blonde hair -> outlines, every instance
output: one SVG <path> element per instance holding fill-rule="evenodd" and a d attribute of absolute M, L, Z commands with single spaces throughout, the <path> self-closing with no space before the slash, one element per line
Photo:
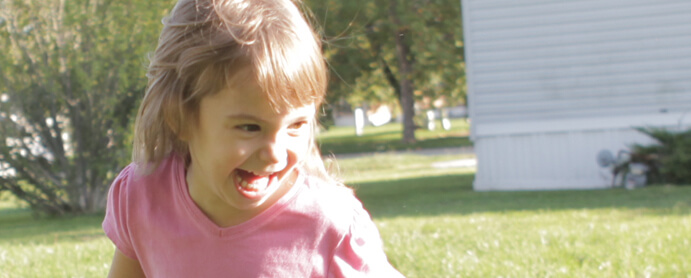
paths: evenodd
<path fill-rule="evenodd" d="M 201 99 L 206 96 L 217 93 L 228 86 L 233 76 L 246 69 L 267 95 L 272 108 L 278 110 L 284 107 L 295 107 L 313 103 L 318 107 L 323 102 L 327 84 L 327 69 L 322 55 L 320 41 L 296 4 L 289 0 L 179 0 L 168 17 L 164 18 L 158 46 L 152 56 L 147 75 L 149 83 L 136 120 L 132 160 L 140 166 L 153 170 L 172 152 L 188 157 L 188 145 L 179 137 L 186 132 L 189 120 L 196 120 Z M 324 168 L 324 164 L 314 138 L 317 131 L 317 122 L 315 118 L 313 127 L 309 153 L 303 165 L 308 171 L 321 177 L 331 179 Z"/>

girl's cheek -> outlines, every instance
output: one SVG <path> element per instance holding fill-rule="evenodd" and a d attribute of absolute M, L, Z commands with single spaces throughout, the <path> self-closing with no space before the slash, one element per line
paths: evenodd
<path fill-rule="evenodd" d="M 310 144 L 309 145 L 310 140 L 309 136 L 301 136 L 294 138 L 294 139 L 291 145 L 294 147 L 290 148 L 297 154 L 302 155 L 306 155 Z"/>
<path fill-rule="evenodd" d="M 253 142 L 241 142 L 243 143 L 233 144 L 233 146 L 231 152 L 237 157 L 243 157 L 248 155 L 251 154 L 254 147 L 252 143 Z"/>

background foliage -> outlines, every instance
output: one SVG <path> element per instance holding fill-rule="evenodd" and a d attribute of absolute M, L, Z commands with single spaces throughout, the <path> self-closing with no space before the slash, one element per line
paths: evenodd
<path fill-rule="evenodd" d="M 404 99 L 408 97 L 424 105 L 432 100 L 442 98 L 448 106 L 464 103 L 465 93 L 461 11 L 460 2 L 448 0 L 413 0 L 409 1 L 389 0 L 355 0 L 351 1 L 321 0 L 307 0 L 307 4 L 312 9 L 316 25 L 321 27 L 325 42 L 325 53 L 332 69 L 331 75 L 329 102 L 334 103 L 346 102 L 353 106 L 360 106 L 364 103 L 377 104 L 400 104 L 404 119 L 403 141 L 411 141 L 410 132 L 415 128 L 412 124 L 413 110 L 406 110 Z M 410 80 L 410 91 L 405 91 L 404 80 Z M 405 55 L 400 55 L 399 49 L 404 49 Z M 409 72 L 403 69 L 410 67 Z"/>
<path fill-rule="evenodd" d="M 691 130 L 677 131 L 668 130 L 660 128 L 638 128 L 638 130 L 650 136 L 656 140 L 657 144 L 646 145 L 638 144 L 633 146 L 632 162 L 643 163 L 648 167 L 648 179 L 650 183 L 665 184 L 687 185 L 691 184 Z"/>
<path fill-rule="evenodd" d="M 1 0 L 0 5 L 0 46 L 4 53 L 0 57 L 0 92 L 2 99 L 0 106 L 0 172 L 0 188 L 10 191 L 37 211 L 53 214 L 76 212 L 90 212 L 103 209 L 108 186 L 115 174 L 129 159 L 129 140 L 132 121 L 138 99 L 142 96 L 146 83 L 145 71 L 146 53 L 154 49 L 161 20 L 169 1 L 101 0 L 22 0 Z"/>

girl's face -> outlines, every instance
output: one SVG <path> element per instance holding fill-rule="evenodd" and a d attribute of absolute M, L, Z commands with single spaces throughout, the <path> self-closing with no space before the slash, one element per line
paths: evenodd
<path fill-rule="evenodd" d="M 212 218 L 230 218 L 247 219 L 266 209 L 290 189 L 295 179 L 296 165 L 306 156 L 312 135 L 311 126 L 316 110 L 314 104 L 293 108 L 283 108 L 281 114 L 272 109 L 266 96 L 255 82 L 232 85 L 228 89 L 202 99 L 200 104 L 197 125 L 192 128 L 185 138 L 189 146 L 191 162 L 187 170 L 187 181 L 191 197 L 203 211 Z"/>

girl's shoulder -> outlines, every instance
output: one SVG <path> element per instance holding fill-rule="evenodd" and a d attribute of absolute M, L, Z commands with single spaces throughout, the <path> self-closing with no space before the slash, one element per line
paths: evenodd
<path fill-rule="evenodd" d="M 304 213 L 313 214 L 324 222 L 329 224 L 335 228 L 341 230 L 346 229 L 359 219 L 363 217 L 369 219 L 369 215 L 351 188 L 338 184 L 328 182 L 318 178 L 308 177 L 305 183 L 305 188 L 299 193 L 298 202 L 301 206 Z"/>
<path fill-rule="evenodd" d="M 360 202 L 356 197 L 355 193 L 352 188 L 335 182 L 325 180 L 319 177 L 307 176 L 305 179 L 305 185 L 307 193 L 302 195 L 309 195 L 317 202 L 323 205 L 326 205 L 342 207 L 348 207 L 353 206 L 360 207 L 362 206 Z"/>
<path fill-rule="evenodd" d="M 179 166 L 175 160 L 166 159 L 155 171 L 147 174 L 135 163 L 131 163 L 123 169 L 111 184 L 106 205 L 106 214 L 102 226 L 106 234 L 120 250 L 131 258 L 136 258 L 134 247 L 137 242 L 137 238 L 146 238 L 147 233 L 152 231 L 151 227 L 166 221 L 176 207 L 175 203 L 178 190 L 174 190 L 179 182 L 175 167 Z"/>
<path fill-rule="evenodd" d="M 122 196 L 150 196 L 155 193 L 152 191 L 168 191 L 171 189 L 163 188 L 167 185 L 175 185 L 179 177 L 180 167 L 184 167 L 184 162 L 174 155 L 171 155 L 159 164 L 156 168 L 151 171 L 144 166 L 139 165 L 133 162 L 124 168 L 120 172 L 111 185 L 111 194 L 118 194 Z"/>

